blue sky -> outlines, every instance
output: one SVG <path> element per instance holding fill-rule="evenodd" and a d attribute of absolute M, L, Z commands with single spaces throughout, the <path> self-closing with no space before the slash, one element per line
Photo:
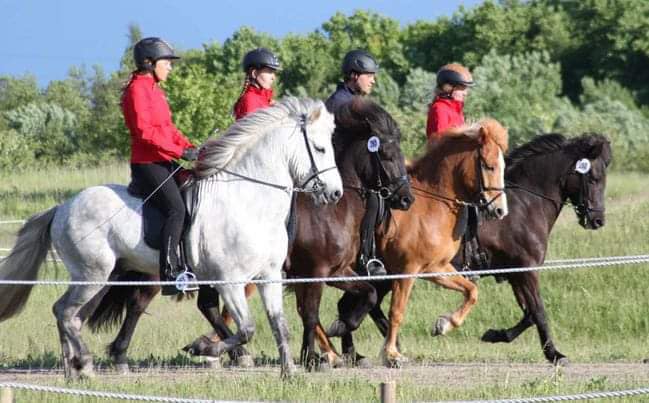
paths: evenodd
<path fill-rule="evenodd" d="M 330 0 L 326 1 L 292 0 L 214 0 L 210 1 L 176 0 L 141 1 L 135 0 L 43 0 L 0 0 L 0 75 L 34 74 L 42 86 L 51 80 L 64 79 L 70 66 L 84 65 L 89 68 L 96 64 L 103 65 L 106 71 L 115 71 L 127 42 L 127 28 L 130 23 L 137 23 L 145 36 L 162 36 L 180 49 L 197 48 L 206 43 L 225 40 L 240 26 L 247 25 L 277 37 L 290 33 L 305 33 L 317 29 L 338 10 L 348 15 L 358 9 L 371 10 L 398 20 L 403 25 L 419 20 L 433 20 L 442 15 L 450 16 L 462 5 L 469 9 L 483 0 Z"/>

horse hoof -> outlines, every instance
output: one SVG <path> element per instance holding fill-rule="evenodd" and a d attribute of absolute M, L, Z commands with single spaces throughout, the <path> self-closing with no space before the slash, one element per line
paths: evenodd
<path fill-rule="evenodd" d="M 384 355 L 384 357 L 383 361 L 385 366 L 389 368 L 393 368 L 397 369 L 402 368 L 403 364 L 404 364 L 409 361 L 406 357 L 400 354 L 395 354 L 397 355 Z"/>
<path fill-rule="evenodd" d="M 182 350 L 189 354 L 193 356 L 208 355 L 205 351 L 214 345 L 215 343 L 207 337 L 203 335 L 197 339 L 193 342 L 183 347 Z"/>
<path fill-rule="evenodd" d="M 570 364 L 570 362 L 568 358 L 564 356 L 564 357 L 559 358 L 554 360 L 554 365 L 557 367 L 568 367 Z"/>
<path fill-rule="evenodd" d="M 241 355 L 236 358 L 235 365 L 240 368 L 250 368 L 254 367 L 254 361 L 251 355 L 247 354 L 249 355 Z"/>
<path fill-rule="evenodd" d="M 431 330 L 431 335 L 434 336 L 438 336 L 446 334 L 452 327 L 452 325 L 449 317 L 445 316 L 440 316 L 434 325 Z"/>
<path fill-rule="evenodd" d="M 341 357 L 336 354 L 332 352 L 324 354 L 324 357 L 326 361 L 331 368 L 338 368 L 344 366 L 344 361 Z"/>
<path fill-rule="evenodd" d="M 220 357 L 212 357 L 208 356 L 207 358 L 206 356 L 206 362 L 209 368 L 212 369 L 220 369 L 222 368 L 221 359 Z"/>
<path fill-rule="evenodd" d="M 346 324 L 342 321 L 339 319 L 337 319 L 332 322 L 327 331 L 327 336 L 332 337 L 340 337 L 348 333 Z"/>
<path fill-rule="evenodd" d="M 316 372 L 325 373 L 330 372 L 332 368 L 329 362 L 324 358 L 322 358 L 319 363 L 315 368 Z"/>
<path fill-rule="evenodd" d="M 357 359 L 355 365 L 358 368 L 365 369 L 369 369 L 373 367 L 373 365 L 369 358 L 365 357 L 364 357 Z"/>
<path fill-rule="evenodd" d="M 481 339 L 482 341 L 491 343 L 495 343 L 503 341 L 502 332 L 503 331 L 493 329 L 489 329 L 482 335 Z"/>
<path fill-rule="evenodd" d="M 282 367 L 280 375 L 282 379 L 289 379 L 293 377 L 296 373 L 297 369 L 293 363 L 291 363 L 287 365 Z"/>
<path fill-rule="evenodd" d="M 114 367 L 116 372 L 121 375 L 126 375 L 130 374 L 130 369 L 128 364 L 126 363 L 121 363 L 119 364 L 115 364 L 115 366 Z"/>

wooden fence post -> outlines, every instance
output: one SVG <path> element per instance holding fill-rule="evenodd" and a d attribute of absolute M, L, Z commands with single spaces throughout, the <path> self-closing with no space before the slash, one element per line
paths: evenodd
<path fill-rule="evenodd" d="M 393 381 L 389 381 L 380 383 L 380 403 L 396 403 L 396 383 Z"/>

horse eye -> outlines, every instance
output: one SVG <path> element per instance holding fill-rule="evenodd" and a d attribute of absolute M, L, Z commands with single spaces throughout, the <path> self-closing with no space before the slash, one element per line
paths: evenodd
<path fill-rule="evenodd" d="M 324 154 L 326 150 L 325 149 L 324 147 L 316 145 L 314 145 L 314 147 L 315 151 L 319 153 Z"/>

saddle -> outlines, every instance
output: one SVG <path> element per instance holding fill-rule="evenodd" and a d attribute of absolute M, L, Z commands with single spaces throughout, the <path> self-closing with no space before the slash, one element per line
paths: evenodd
<path fill-rule="evenodd" d="M 162 243 L 161 236 L 162 228 L 165 218 L 161 211 L 152 203 L 144 203 L 142 207 L 142 214 L 144 238 L 145 243 L 153 249 L 160 250 Z M 195 178 L 192 170 L 181 169 L 173 176 L 183 196 L 183 202 L 185 199 L 185 194 L 191 187 L 195 181 Z M 148 192 L 143 191 L 143 186 L 136 180 L 132 179 L 127 188 L 127 192 L 132 196 L 143 200 L 150 195 Z M 184 234 L 191 221 L 191 208 L 185 205 L 186 217 L 183 232 Z M 180 246 L 181 250 L 181 259 L 185 261 L 182 251 L 184 251 L 183 241 L 184 237 L 182 237 Z"/>

